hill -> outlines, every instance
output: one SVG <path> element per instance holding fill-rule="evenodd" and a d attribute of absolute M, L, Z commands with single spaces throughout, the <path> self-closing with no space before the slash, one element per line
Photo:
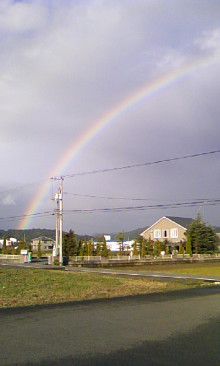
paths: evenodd
<path fill-rule="evenodd" d="M 47 229 L 41 229 L 39 228 L 37 229 L 18 230 L 14 229 L 4 230 L 0 230 L 0 239 L 6 238 L 13 237 L 19 240 L 25 239 L 27 242 L 31 242 L 32 239 L 42 236 L 48 237 L 55 240 L 55 230 Z M 82 239 L 87 238 L 91 238 L 91 236 L 87 235 L 78 235 L 76 234 L 77 237 Z"/>

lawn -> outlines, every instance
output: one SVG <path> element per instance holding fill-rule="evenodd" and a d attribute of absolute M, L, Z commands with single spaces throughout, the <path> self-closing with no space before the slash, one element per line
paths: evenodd
<path fill-rule="evenodd" d="M 198 263 L 192 262 L 194 263 L 165 264 L 153 264 L 151 265 L 149 264 L 141 266 L 132 266 L 120 267 L 120 269 L 129 269 L 137 271 L 150 272 L 161 272 L 180 273 L 185 274 L 206 275 L 220 275 L 220 262 L 214 262 Z"/>
<path fill-rule="evenodd" d="M 40 304 L 57 303 L 71 301 L 76 301 L 97 298 L 105 298 L 130 295 L 169 291 L 184 289 L 201 285 L 201 283 L 191 281 L 190 283 L 172 282 L 165 282 L 154 280 L 139 278 L 131 278 L 111 276 L 89 273 L 79 273 L 62 271 L 12 268 L 2 266 L 0 269 L 0 307 L 7 307 L 24 306 Z"/>

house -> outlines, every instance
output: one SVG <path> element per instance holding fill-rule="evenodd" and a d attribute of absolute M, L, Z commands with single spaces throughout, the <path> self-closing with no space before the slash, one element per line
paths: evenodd
<path fill-rule="evenodd" d="M 15 238 L 11 238 L 13 237 L 6 239 L 6 247 L 16 247 L 18 243 L 17 239 Z M 2 248 L 4 243 L 4 239 L 0 239 L 0 248 Z"/>
<path fill-rule="evenodd" d="M 31 245 L 32 249 L 33 252 L 38 250 L 38 245 L 40 242 L 40 248 L 42 252 L 46 252 L 51 251 L 53 250 L 54 240 L 50 238 L 44 236 L 40 236 L 40 237 L 32 239 Z"/>
<path fill-rule="evenodd" d="M 186 238 L 185 233 L 188 228 L 192 222 L 194 220 L 191 218 L 187 218 L 167 216 L 165 216 L 161 218 L 156 222 L 145 230 L 140 234 L 144 239 L 148 239 L 150 238 L 155 241 L 156 240 L 163 241 L 167 238 L 168 242 L 174 245 L 179 243 L 182 239 L 182 241 L 187 239 Z"/>

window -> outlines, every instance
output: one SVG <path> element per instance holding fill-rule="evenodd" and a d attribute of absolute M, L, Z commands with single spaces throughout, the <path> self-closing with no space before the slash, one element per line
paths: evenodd
<path fill-rule="evenodd" d="M 168 230 L 163 230 L 163 238 L 168 238 Z"/>
<path fill-rule="evenodd" d="M 171 229 L 171 238 L 178 238 L 178 229 Z"/>
<path fill-rule="evenodd" d="M 159 239 L 157 238 L 161 238 L 161 230 L 154 230 L 154 238 Z"/>

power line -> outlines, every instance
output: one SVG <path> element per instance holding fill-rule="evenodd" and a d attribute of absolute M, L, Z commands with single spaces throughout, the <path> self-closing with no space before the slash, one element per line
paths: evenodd
<path fill-rule="evenodd" d="M 180 202 L 163 204 L 151 205 L 132 206 L 120 207 L 95 208 L 91 209 L 77 209 L 67 210 L 63 211 L 64 214 L 79 213 L 96 213 L 119 212 L 134 211 L 138 211 L 154 209 L 179 208 L 188 207 L 195 207 L 203 205 L 216 205 L 220 204 L 220 197 L 215 199 L 199 200 L 195 200 L 187 202 Z M 28 217 L 36 218 L 56 215 L 54 211 L 45 211 L 31 214 L 11 216 L 7 217 L 0 217 L 0 221 L 15 220 L 21 220 Z"/>
<path fill-rule="evenodd" d="M 21 220 L 28 217 L 42 217 L 54 215 L 54 212 L 50 211 L 44 211 L 46 212 L 41 212 L 30 214 L 20 215 L 5 217 L 0 217 L 1 222 L 2 221 L 13 220 Z"/>
<path fill-rule="evenodd" d="M 85 194 L 81 194 L 69 192 L 64 192 L 65 195 L 69 195 L 77 197 L 93 198 L 111 200 L 117 200 L 136 201 L 152 201 L 167 202 L 168 200 L 169 199 L 161 199 L 147 198 L 140 198 L 122 197 L 103 196 Z M 179 201 L 192 200 L 192 199 L 195 201 L 205 201 L 214 200 L 214 198 L 194 198 L 186 199 L 186 198 Z M 170 201 L 176 201 L 176 199 L 170 199 L 169 200 Z"/>
<path fill-rule="evenodd" d="M 195 207 L 203 205 L 216 205 L 220 204 L 220 198 L 216 199 L 204 201 L 202 200 L 200 201 L 180 202 L 164 204 L 150 205 L 132 206 L 120 207 L 106 208 L 84 209 L 80 209 L 66 210 L 65 209 L 64 214 L 77 213 L 93 213 L 114 212 L 121 212 L 138 210 L 143 211 L 141 210 L 159 209 L 187 207 Z"/>
<path fill-rule="evenodd" d="M 80 172 L 71 174 L 62 175 L 62 178 L 73 178 L 77 176 L 82 176 L 92 174 L 104 173 L 112 171 L 116 171 L 120 170 L 129 169 L 146 166 L 158 164 L 175 161 L 192 158 L 210 155 L 213 154 L 220 153 L 220 149 L 218 150 L 214 150 L 212 151 L 199 153 L 177 157 L 170 158 L 158 160 L 155 161 L 142 163 L 118 167 L 109 168 L 97 170 Z M 52 179 L 56 180 L 60 179 L 60 177 L 52 177 Z"/>

